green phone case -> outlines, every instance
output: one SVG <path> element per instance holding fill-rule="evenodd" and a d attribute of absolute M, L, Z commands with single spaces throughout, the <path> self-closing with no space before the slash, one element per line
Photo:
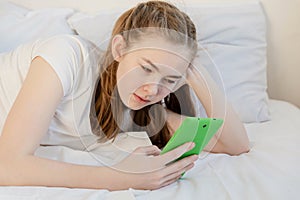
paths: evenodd
<path fill-rule="evenodd" d="M 187 117 L 182 123 L 181 125 L 175 132 L 171 138 L 161 152 L 161 154 L 163 154 L 187 142 L 192 142 L 192 140 L 195 144 L 195 147 L 189 151 L 183 154 L 179 159 L 181 159 L 187 156 L 195 154 L 199 154 L 207 144 L 213 136 L 216 133 L 223 123 L 223 119 L 215 118 L 205 118 L 191 117 Z"/>

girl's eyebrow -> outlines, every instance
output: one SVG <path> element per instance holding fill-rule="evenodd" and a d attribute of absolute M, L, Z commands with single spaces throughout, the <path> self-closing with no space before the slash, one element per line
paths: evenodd
<path fill-rule="evenodd" d="M 149 60 L 143 57 L 141 58 L 148 63 L 154 68 L 158 71 L 159 71 L 158 67 Z"/>
<path fill-rule="evenodd" d="M 158 67 L 149 60 L 143 57 L 141 58 L 145 61 L 158 71 L 159 71 Z M 171 78 L 181 79 L 183 77 L 181 76 L 171 75 L 167 76 Z"/>

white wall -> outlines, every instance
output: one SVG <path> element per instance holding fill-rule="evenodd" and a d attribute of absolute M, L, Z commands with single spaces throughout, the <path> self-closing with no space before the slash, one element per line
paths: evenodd
<path fill-rule="evenodd" d="M 263 6 L 267 15 L 268 35 L 268 87 L 269 85 L 268 93 L 273 98 L 287 100 L 295 104 L 300 108 L 300 11 L 300 0 L 260 0 L 263 2 Z"/>
<path fill-rule="evenodd" d="M 300 108 L 300 27 L 300 0 L 261 0 L 262 3 L 267 16 L 268 34 L 267 33 L 268 45 L 268 67 L 267 71 L 268 79 L 268 93 L 271 98 L 285 100 L 295 104 Z M 70 7 L 91 13 L 98 11 L 102 9 L 127 8 L 132 6 L 141 0 L 107 0 L 103 1 L 97 0 L 27 0 L 10 0 L 12 1 L 30 8 L 55 7 Z M 178 4 L 184 4 L 194 2 L 217 2 L 248 1 L 250 0 L 171 0 L 171 2 L 175 2 Z"/>

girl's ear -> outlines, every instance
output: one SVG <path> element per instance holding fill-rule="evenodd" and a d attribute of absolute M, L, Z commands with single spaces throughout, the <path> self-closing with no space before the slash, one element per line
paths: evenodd
<path fill-rule="evenodd" d="M 120 62 L 121 58 L 123 54 L 124 48 L 125 50 L 126 44 L 124 38 L 119 34 L 118 34 L 114 36 L 112 40 L 112 54 L 114 58 L 117 62 Z"/>

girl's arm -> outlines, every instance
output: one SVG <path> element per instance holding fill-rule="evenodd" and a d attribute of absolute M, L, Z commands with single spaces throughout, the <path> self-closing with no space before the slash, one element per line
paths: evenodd
<path fill-rule="evenodd" d="M 192 167 L 195 160 L 192 156 L 167 166 L 166 163 L 178 157 L 187 150 L 188 144 L 178 148 L 170 153 L 159 156 L 151 157 L 151 162 L 156 163 L 156 167 L 161 167 L 161 170 L 151 171 L 137 174 L 124 172 L 107 167 L 98 167 L 70 164 L 52 160 L 41 158 L 34 156 L 34 152 L 39 145 L 41 139 L 47 131 L 52 118 L 59 103 L 63 95 L 63 90 L 59 79 L 53 69 L 45 60 L 40 57 L 36 57 L 32 62 L 26 78 L 22 87 L 10 111 L 0 137 L 0 185 L 22 185 L 49 186 L 79 188 L 91 188 L 116 190 L 132 188 L 145 189 L 155 189 L 176 181 L 182 172 L 188 170 Z M 154 147 L 148 148 L 146 155 L 157 154 Z M 147 166 L 142 163 L 138 163 L 142 169 Z M 134 161 L 133 156 L 129 156 L 129 160 Z M 145 156 L 143 160 L 147 161 L 149 157 Z M 122 163 L 126 163 L 126 158 Z"/>
<path fill-rule="evenodd" d="M 224 118 L 224 124 L 208 144 L 205 149 L 206 150 L 214 152 L 227 153 L 231 155 L 236 155 L 250 151 L 249 150 L 249 140 L 245 128 L 243 124 L 237 115 L 232 106 L 227 100 L 224 95 L 220 90 L 218 86 L 204 67 L 200 67 L 196 69 L 192 64 L 188 69 L 187 76 L 187 82 L 191 88 L 192 87 L 205 109 L 208 117 L 215 118 Z"/>

